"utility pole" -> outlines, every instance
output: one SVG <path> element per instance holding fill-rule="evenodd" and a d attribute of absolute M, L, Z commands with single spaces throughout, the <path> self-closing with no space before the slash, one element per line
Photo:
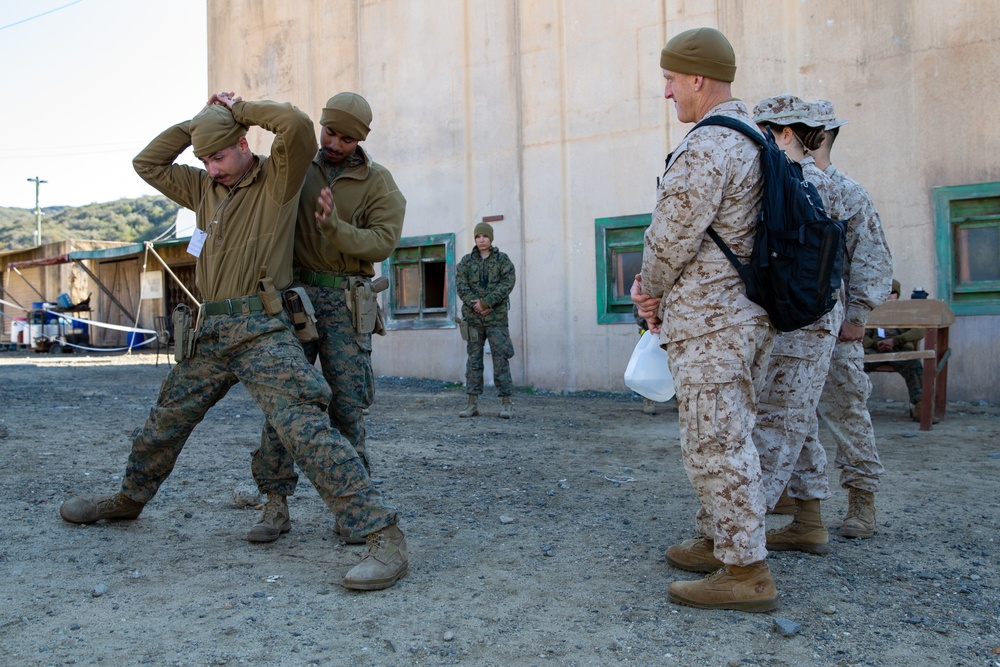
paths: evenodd
<path fill-rule="evenodd" d="M 36 247 L 41 245 L 41 212 L 39 204 L 39 196 L 40 184 L 46 183 L 48 182 L 37 177 L 27 179 L 27 181 L 35 183 L 36 197 L 35 215 L 36 217 L 35 243 Z"/>

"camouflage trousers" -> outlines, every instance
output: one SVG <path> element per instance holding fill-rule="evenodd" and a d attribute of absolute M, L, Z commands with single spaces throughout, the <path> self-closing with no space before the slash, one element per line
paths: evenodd
<path fill-rule="evenodd" d="M 374 377 L 371 362 L 371 334 L 358 334 L 354 328 L 343 289 L 318 286 L 304 286 L 315 310 L 319 340 L 302 345 L 307 359 L 312 365 L 318 358 L 323 375 L 333 395 L 328 410 L 331 423 L 356 451 L 363 465 L 370 474 L 370 466 L 366 448 L 366 435 L 363 412 L 374 401 Z M 288 496 L 294 495 L 298 478 L 291 455 L 269 423 L 265 423 L 260 446 L 253 454 L 252 473 L 259 490 L 263 493 L 273 493 Z"/>
<path fill-rule="evenodd" d="M 828 330 L 799 330 L 778 334 L 771 355 L 765 387 L 758 401 L 753 439 L 759 455 L 763 480 L 762 485 L 766 507 L 773 508 L 795 471 L 798 475 L 792 497 L 805 500 L 830 498 L 830 487 L 826 469 L 825 451 L 820 446 L 816 453 L 821 455 L 819 460 L 809 461 L 809 467 L 796 469 L 804 445 L 818 428 L 816 412 L 827 376 L 837 337 Z"/>
<path fill-rule="evenodd" d="M 484 380 L 484 358 L 485 340 L 489 341 L 492 356 L 495 384 L 501 397 L 512 396 L 513 385 L 509 361 L 515 354 L 507 325 L 478 328 L 469 323 L 469 337 L 477 339 L 467 341 L 467 356 L 466 380 L 467 394 L 482 395 Z"/>
<path fill-rule="evenodd" d="M 701 536 L 714 541 L 716 557 L 727 564 L 744 565 L 761 561 L 766 557 L 764 520 L 765 516 L 759 459 L 752 437 L 756 411 L 756 398 L 762 388 L 775 332 L 765 320 L 711 332 L 704 335 L 667 344 L 670 367 L 676 386 L 682 454 L 686 472 L 700 500 L 700 508 L 696 515 L 696 529 Z"/>
<path fill-rule="evenodd" d="M 203 318 L 194 356 L 174 365 L 164 380 L 155 406 L 134 440 L 122 485 L 123 494 L 143 504 L 151 500 L 169 475 L 189 435 L 206 414 L 236 383 L 241 381 L 302 470 L 341 523 L 355 533 L 364 535 L 397 523 L 397 513 L 386 505 L 380 492 L 373 486 L 354 448 L 331 426 L 326 410 L 331 392 L 319 371 L 308 363 L 284 313 L 277 317 L 260 313 L 211 316 Z"/>
<path fill-rule="evenodd" d="M 923 363 L 919 360 L 903 360 L 899 361 L 880 362 L 879 364 L 865 364 L 864 369 L 866 373 L 870 372 L 874 366 L 883 364 L 891 366 L 898 374 L 902 376 L 906 384 L 910 404 L 920 402 L 922 397 Z"/>
<path fill-rule="evenodd" d="M 840 485 L 845 488 L 851 487 L 875 493 L 879 488 L 880 476 L 884 471 L 877 451 L 874 431 L 867 404 L 872 388 L 871 380 L 863 369 L 863 347 L 861 341 L 837 342 L 823 395 L 824 415 L 837 445 L 836 465 L 841 468 Z M 818 440 L 811 447 L 819 447 Z M 819 455 L 814 451 L 811 456 Z"/>

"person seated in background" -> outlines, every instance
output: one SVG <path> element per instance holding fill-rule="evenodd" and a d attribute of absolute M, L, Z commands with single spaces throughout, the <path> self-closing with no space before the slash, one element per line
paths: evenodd
<path fill-rule="evenodd" d="M 914 351 L 925 333 L 923 328 L 899 329 L 889 328 L 867 329 L 863 340 L 864 352 L 868 354 L 909 351 Z M 870 373 L 876 366 L 887 365 L 903 377 L 907 387 L 911 407 L 910 414 L 914 421 L 920 421 L 921 409 L 923 368 L 921 361 L 916 359 L 869 363 L 865 363 L 864 370 Z M 901 285 L 894 278 L 888 300 L 899 300 Z"/>

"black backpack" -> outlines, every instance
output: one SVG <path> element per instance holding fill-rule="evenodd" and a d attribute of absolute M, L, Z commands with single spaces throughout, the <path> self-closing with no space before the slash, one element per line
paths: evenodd
<path fill-rule="evenodd" d="M 813 323 L 835 306 L 842 279 L 846 231 L 846 222 L 831 219 L 826 212 L 817 188 L 804 179 L 801 165 L 790 159 L 778 147 L 769 128 L 763 136 L 745 123 L 730 117 L 710 116 L 699 122 L 693 129 L 707 125 L 719 125 L 741 132 L 760 146 L 764 189 L 760 221 L 757 225 L 753 249 L 749 263 L 743 264 L 711 226 L 707 232 L 735 267 L 745 284 L 748 298 L 765 309 L 774 327 L 783 332 L 791 331 Z"/>

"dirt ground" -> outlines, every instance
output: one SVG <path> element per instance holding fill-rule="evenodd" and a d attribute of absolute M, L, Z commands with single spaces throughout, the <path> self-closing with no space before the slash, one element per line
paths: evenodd
<path fill-rule="evenodd" d="M 700 576 L 674 570 L 664 563 L 663 549 L 692 535 L 696 499 L 681 465 L 676 411 L 668 404 L 649 417 L 635 395 L 516 393 L 514 420 L 498 420 L 499 400 L 488 391 L 481 418 L 458 419 L 465 397 L 463 387 L 425 380 L 380 378 L 368 425 L 370 451 L 378 484 L 401 513 L 410 548 L 410 573 L 392 589 L 368 593 L 347 592 L 338 583 L 362 552 L 332 538 L 333 519 L 305 477 L 291 503 L 293 531 L 273 544 L 253 545 L 243 539 L 258 512 L 236 507 L 233 491 L 251 481 L 249 461 L 262 425 L 261 413 L 239 386 L 220 402 L 194 432 L 172 476 L 137 521 L 74 526 L 59 519 L 58 504 L 71 495 L 116 491 L 135 429 L 144 419 L 169 366 L 152 355 L 98 356 L 1 353 L 0 358 L 0 505 L 11 511 L 0 546 L 0 662 L 6 665 L 423 665 L 912 666 L 1000 666 L 1000 408 L 951 403 L 947 420 L 921 433 L 899 403 L 872 405 L 886 475 L 878 499 L 879 529 L 872 540 L 848 540 L 835 535 L 847 503 L 842 489 L 823 507 L 833 549 L 827 557 L 778 552 L 769 559 L 781 596 L 781 609 L 768 614 L 694 610 L 667 602 L 668 582 Z"/>

